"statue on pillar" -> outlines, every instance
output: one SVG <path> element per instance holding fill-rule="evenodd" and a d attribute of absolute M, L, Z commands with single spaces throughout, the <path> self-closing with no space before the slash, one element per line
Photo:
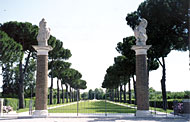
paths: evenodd
<path fill-rule="evenodd" d="M 48 46 L 47 42 L 50 36 L 50 28 L 47 28 L 46 23 L 47 25 L 47 23 L 44 18 L 40 21 L 39 26 L 39 31 L 37 37 L 39 47 L 40 46 Z"/>
<path fill-rule="evenodd" d="M 146 45 L 146 41 L 148 37 L 147 38 L 146 29 L 148 23 L 146 19 L 142 19 L 138 26 L 135 27 L 134 32 L 136 40 L 136 45 Z"/>

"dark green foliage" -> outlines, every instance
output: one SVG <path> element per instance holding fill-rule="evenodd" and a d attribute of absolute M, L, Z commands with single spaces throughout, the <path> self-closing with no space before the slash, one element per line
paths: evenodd
<path fill-rule="evenodd" d="M 100 100 L 101 99 L 105 99 L 105 91 L 104 93 L 103 89 L 99 88 L 97 88 L 94 90 L 90 89 L 87 94 L 88 95 L 88 99 L 93 100 L 91 99 L 95 99 L 93 98 Z M 86 93 L 85 92 L 85 94 L 86 94 Z"/>
<path fill-rule="evenodd" d="M 188 28 L 187 21 L 188 17 L 187 16 L 188 4 L 188 0 L 146 0 L 146 1 L 140 4 L 138 10 L 129 14 L 126 16 L 127 24 L 131 26 L 134 30 L 134 27 L 139 24 L 138 23 L 141 18 L 145 18 L 148 22 L 147 31 L 148 38 L 147 43 L 152 45 L 152 48 L 155 54 L 159 57 L 163 56 L 166 57 L 169 52 L 174 49 L 179 50 L 187 50 L 187 45 L 188 41 L 186 41 L 187 39 L 187 26 Z"/>
<path fill-rule="evenodd" d="M 15 62 L 18 58 L 21 53 L 20 51 L 22 50 L 22 46 L 21 45 L 17 43 L 4 32 L 0 30 L 0 50 L 1 48 L 0 53 L 0 62 L 3 63 L 11 61 L 9 62 Z"/>
<path fill-rule="evenodd" d="M 18 77 L 17 77 L 18 75 L 16 74 L 18 70 L 18 68 L 13 68 L 13 64 L 11 63 L 7 63 L 2 65 L 2 71 L 3 81 L 2 90 L 3 88 L 2 95 L 4 97 L 17 97 L 18 95 Z"/>
<path fill-rule="evenodd" d="M 9 21 L 11 22 L 3 23 L 5 24 L 1 25 L 0 30 L 4 31 L 5 32 L 18 43 L 22 45 L 23 51 L 32 50 L 32 45 L 37 45 L 37 41 L 36 39 L 38 31 L 38 27 L 36 25 L 32 25 L 32 24 L 28 22 L 22 23 L 24 22 Z"/>
<path fill-rule="evenodd" d="M 35 50 L 32 47 L 32 45 L 37 45 L 37 41 L 36 39 L 38 32 L 38 28 L 36 25 L 32 25 L 32 24 L 28 22 L 22 23 L 24 22 L 9 21 L 11 22 L 4 23 L 4 24 L 0 26 L 0 30 L 5 32 L 7 33 L 9 37 L 13 38 L 16 42 L 22 45 L 22 52 L 20 56 L 19 55 L 17 56 L 19 59 L 19 87 L 18 91 L 19 103 L 19 108 L 23 108 L 25 107 L 24 102 L 24 80 L 30 57 L 36 55 L 34 55 L 31 53 Z M 25 65 L 23 65 L 23 62 L 24 54 L 27 55 L 26 62 L 25 60 Z"/>
<path fill-rule="evenodd" d="M 81 95 L 82 100 L 87 100 L 88 98 L 88 92 L 83 92 Z"/>

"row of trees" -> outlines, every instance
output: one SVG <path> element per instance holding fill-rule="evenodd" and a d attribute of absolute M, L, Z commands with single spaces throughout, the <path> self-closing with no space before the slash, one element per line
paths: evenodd
<path fill-rule="evenodd" d="M 104 89 L 99 88 L 95 88 L 95 90 L 90 89 L 88 92 L 84 92 L 81 94 L 81 98 L 84 100 L 88 100 L 87 99 L 89 100 L 98 99 L 96 100 L 105 99 L 105 95 L 106 93 L 102 90 Z"/>
<path fill-rule="evenodd" d="M 172 50 L 185 51 L 188 49 L 188 9 L 188 0 L 146 0 L 140 4 L 137 10 L 127 15 L 126 20 L 128 25 L 133 29 L 138 25 L 141 19 L 144 18 L 148 21 L 147 32 L 148 38 L 147 45 L 152 45 L 148 52 L 147 56 L 148 60 L 148 72 L 152 70 L 156 70 L 160 65 L 162 69 L 161 85 L 163 104 L 165 110 L 167 105 L 166 84 L 166 66 L 165 59 Z M 131 98 L 130 96 L 131 90 L 130 79 L 133 79 L 134 91 L 136 91 L 135 74 L 135 52 L 131 50 L 132 45 L 135 45 L 135 38 L 132 36 L 123 39 L 123 42 L 118 42 L 116 49 L 122 56 L 119 56 L 114 59 L 114 64 L 107 69 L 107 73 L 105 76 L 103 84 L 102 82 L 102 87 L 106 88 L 111 90 L 116 89 L 117 92 L 119 85 L 120 87 L 120 91 L 122 91 L 122 85 L 124 85 L 124 92 L 126 91 L 125 86 L 128 82 L 129 90 L 129 102 Z M 125 100 L 125 94 L 124 97 Z"/>
<path fill-rule="evenodd" d="M 30 91 L 31 87 L 35 90 L 35 83 L 36 61 L 37 58 L 35 50 L 32 47 L 32 45 L 37 45 L 37 41 L 36 39 L 38 32 L 38 27 L 28 22 L 20 22 L 12 21 L 0 25 L 0 64 L 2 68 L 3 86 L 2 85 L 3 90 L 2 95 L 5 97 L 17 97 L 18 93 L 19 103 L 19 108 L 25 108 L 24 101 L 24 96 L 28 96 L 31 92 Z M 64 61 L 71 57 L 71 53 L 69 49 L 65 49 L 62 42 L 51 35 L 48 41 L 48 45 L 52 46 L 53 50 L 49 52 L 48 59 L 49 71 L 49 77 L 51 77 L 50 98 L 50 104 L 52 104 L 52 99 L 53 79 L 56 78 L 57 80 L 57 103 L 60 103 L 59 83 L 61 83 L 62 92 L 64 92 L 63 85 L 67 86 L 66 87 L 66 91 L 68 94 L 68 86 L 70 86 L 70 93 L 71 95 L 73 90 L 77 90 L 79 95 L 79 89 L 86 89 L 86 81 L 82 80 L 82 74 L 78 71 L 70 67 L 71 63 Z M 67 93 L 66 96 L 67 99 Z"/>

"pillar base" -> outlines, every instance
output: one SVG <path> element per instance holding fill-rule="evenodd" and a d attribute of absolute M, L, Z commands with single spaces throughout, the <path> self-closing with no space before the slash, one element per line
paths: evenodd
<path fill-rule="evenodd" d="M 185 117 L 190 120 L 190 114 L 182 114 L 183 117 Z"/>
<path fill-rule="evenodd" d="M 153 116 L 150 112 L 149 110 L 137 110 L 136 113 L 136 117 L 153 117 Z"/>
<path fill-rule="evenodd" d="M 35 110 L 32 116 L 32 117 L 37 118 L 44 118 L 48 117 L 48 110 Z"/>

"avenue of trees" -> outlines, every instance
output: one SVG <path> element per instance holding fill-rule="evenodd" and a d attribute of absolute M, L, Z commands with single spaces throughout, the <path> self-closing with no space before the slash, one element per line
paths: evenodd
<path fill-rule="evenodd" d="M 11 21 L 0 25 L 0 64 L 2 72 L 3 83 L 2 90 L 3 88 L 2 95 L 4 97 L 19 97 L 19 108 L 25 108 L 24 99 L 25 97 L 34 96 L 35 94 L 35 87 L 36 59 L 37 61 L 36 51 L 32 47 L 32 45 L 38 45 L 36 37 L 38 33 L 38 27 L 28 22 L 21 22 Z M 48 44 L 53 47 L 53 50 L 49 52 L 48 59 L 49 76 L 51 79 L 51 85 L 49 89 L 50 92 L 49 97 L 50 104 L 52 104 L 53 95 L 53 84 L 55 83 L 54 79 L 58 80 L 57 81 L 57 102 L 59 105 L 61 97 L 63 102 L 64 102 L 65 97 L 68 102 L 68 95 L 71 102 L 76 98 L 76 94 L 80 94 L 79 89 L 86 89 L 86 81 L 82 80 L 82 74 L 78 71 L 70 67 L 71 63 L 65 61 L 71 57 L 71 53 L 69 49 L 65 49 L 63 46 L 63 42 L 59 40 L 55 37 L 51 35 L 49 41 L 48 39 Z M 63 85 L 67 86 L 66 87 L 66 93 L 64 92 Z M 61 89 L 62 93 L 60 95 L 60 83 L 61 85 Z M 68 92 L 68 86 L 71 89 Z"/>
<path fill-rule="evenodd" d="M 148 38 L 147 45 L 152 45 L 148 52 L 147 56 L 148 66 L 148 72 L 152 70 L 156 70 L 158 67 L 162 67 L 161 88 L 162 94 L 163 106 L 165 110 L 167 105 L 166 80 L 166 66 L 165 59 L 172 50 L 185 51 L 188 49 L 188 0 L 146 0 L 140 4 L 137 10 L 127 15 L 126 20 L 128 25 L 133 29 L 138 25 L 141 19 L 144 18 L 148 21 L 147 32 Z M 135 45 L 135 37 L 131 36 L 129 37 L 123 38 L 123 41 L 118 43 L 116 49 L 116 50 L 122 55 L 114 58 L 114 64 L 107 69 L 105 77 L 101 87 L 106 88 L 112 92 L 111 96 L 115 96 L 111 99 L 117 98 L 119 102 L 122 99 L 121 94 L 124 93 L 124 101 L 126 101 L 126 96 L 125 92 L 126 84 L 128 84 L 129 102 L 131 101 L 131 85 L 130 80 L 132 79 L 134 86 L 134 92 L 136 95 L 135 70 L 135 52 L 131 50 L 132 45 Z M 148 81 L 151 82 L 153 81 Z"/>

